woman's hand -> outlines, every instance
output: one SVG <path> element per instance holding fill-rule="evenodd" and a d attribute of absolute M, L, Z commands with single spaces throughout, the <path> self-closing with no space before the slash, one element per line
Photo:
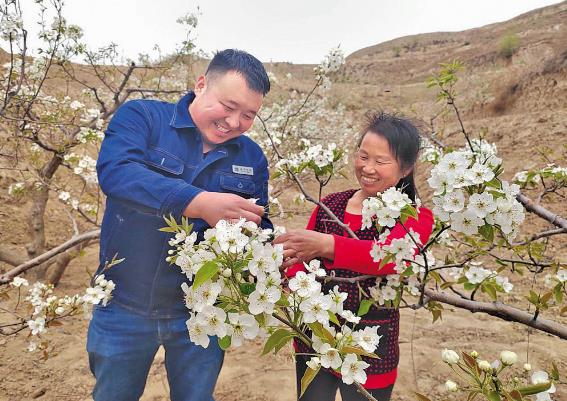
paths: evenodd
<path fill-rule="evenodd" d="M 275 239 L 273 244 L 283 244 L 284 248 L 284 262 L 283 267 L 288 267 L 295 263 L 304 261 L 307 262 L 315 258 L 322 258 L 334 260 L 334 238 L 332 235 L 304 229 L 297 230 L 291 230 Z"/>

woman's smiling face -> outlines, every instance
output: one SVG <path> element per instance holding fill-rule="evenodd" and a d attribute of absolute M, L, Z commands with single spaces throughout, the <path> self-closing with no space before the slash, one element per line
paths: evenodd
<path fill-rule="evenodd" d="M 369 131 L 364 135 L 359 148 L 355 155 L 354 168 L 356 177 L 365 196 L 365 197 L 376 196 L 377 192 L 382 192 L 397 184 L 404 174 L 396 157 L 392 152 L 388 142 L 382 135 Z"/>

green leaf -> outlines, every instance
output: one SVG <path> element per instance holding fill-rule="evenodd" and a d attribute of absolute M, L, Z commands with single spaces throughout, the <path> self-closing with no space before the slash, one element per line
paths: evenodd
<path fill-rule="evenodd" d="M 488 242 L 493 242 L 494 238 L 494 230 L 492 226 L 488 224 L 485 224 L 479 228 L 479 232 L 485 240 L 490 241 Z"/>
<path fill-rule="evenodd" d="M 424 395 L 416 392 L 414 392 L 414 393 L 419 401 L 431 401 L 431 399 Z"/>
<path fill-rule="evenodd" d="M 192 287 L 195 290 L 207 281 L 211 279 L 219 270 L 219 266 L 213 261 L 209 261 L 204 263 L 197 273 L 193 282 Z"/>
<path fill-rule="evenodd" d="M 230 347 L 231 343 L 231 337 L 227 335 L 228 336 L 226 336 L 222 338 L 218 338 L 218 342 L 220 347 L 222 350 L 226 350 Z"/>
<path fill-rule="evenodd" d="M 486 395 L 487 399 L 490 401 L 501 401 L 501 398 L 497 391 L 489 391 Z"/>
<path fill-rule="evenodd" d="M 301 389 L 300 398 L 302 397 L 305 392 L 310 383 L 311 383 L 317 374 L 319 372 L 320 368 L 318 368 L 314 370 L 308 367 L 301 380 Z"/>
<path fill-rule="evenodd" d="M 158 231 L 163 232 L 176 233 L 178 231 L 177 228 L 171 227 L 162 227 L 164 228 L 159 228 Z"/>
<path fill-rule="evenodd" d="M 486 292 L 493 301 L 496 301 L 497 299 L 497 294 L 496 289 L 494 285 L 490 283 L 484 283 L 481 288 Z"/>
<path fill-rule="evenodd" d="M 442 289 L 446 289 L 450 287 L 456 283 L 454 282 L 446 282 L 442 284 L 441 284 L 440 288 Z"/>
<path fill-rule="evenodd" d="M 360 303 L 359 308 L 357 312 L 357 316 L 363 316 L 368 313 L 370 308 L 373 304 L 374 302 L 371 300 L 367 299 L 363 299 Z"/>
<path fill-rule="evenodd" d="M 546 391 L 550 388 L 552 383 L 550 382 L 544 382 L 546 383 L 542 383 L 529 386 L 520 388 L 518 388 L 518 390 L 523 396 L 528 395 L 533 395 L 542 392 Z"/>
<path fill-rule="evenodd" d="M 286 294 L 283 291 L 280 298 L 276 303 L 276 305 L 286 307 L 290 305 Z"/>
<path fill-rule="evenodd" d="M 467 282 L 463 284 L 463 288 L 468 291 L 471 291 L 475 289 L 477 285 Z"/>
<path fill-rule="evenodd" d="M 442 277 L 436 272 L 434 271 L 430 271 L 429 274 L 437 283 L 442 283 L 443 281 Z"/>
<path fill-rule="evenodd" d="M 330 321 L 338 326 L 340 326 L 340 322 L 339 322 L 337 317 L 334 312 L 328 311 L 329 319 Z"/>
<path fill-rule="evenodd" d="M 317 322 L 312 322 L 314 323 L 309 323 L 308 325 L 315 335 L 317 335 L 319 338 L 327 340 L 327 341 L 331 346 L 335 346 L 334 345 L 335 340 L 334 337 L 327 329 L 323 327 L 321 323 Z"/>
<path fill-rule="evenodd" d="M 341 352 L 345 354 L 352 353 L 357 355 L 364 356 L 375 359 L 380 359 L 380 357 L 374 353 L 370 353 L 361 348 L 353 346 L 344 346 L 341 350 Z"/>
<path fill-rule="evenodd" d="M 560 283 L 554 287 L 554 294 L 555 300 L 558 304 L 562 303 L 563 299 L 563 293 L 562 284 Z"/>
<path fill-rule="evenodd" d="M 297 335 L 293 334 L 293 333 L 285 337 L 275 346 L 274 351 L 276 354 L 296 336 Z"/>
<path fill-rule="evenodd" d="M 240 290 L 242 294 L 247 296 L 254 292 L 256 285 L 255 283 L 250 283 L 244 282 L 246 283 L 240 283 L 239 286 Z"/>
<path fill-rule="evenodd" d="M 554 363 L 556 362 L 552 362 L 552 369 L 550 373 L 551 378 L 556 381 L 559 381 L 559 372 L 556 364 Z"/>
<path fill-rule="evenodd" d="M 283 339 L 291 334 L 292 334 L 289 330 L 283 329 L 278 329 L 272 333 L 266 342 L 263 350 L 262 355 L 264 355 L 268 353 L 278 345 Z"/>
<path fill-rule="evenodd" d="M 380 261 L 379 265 L 379 269 L 383 268 L 384 266 L 394 259 L 394 254 L 389 253 Z"/>

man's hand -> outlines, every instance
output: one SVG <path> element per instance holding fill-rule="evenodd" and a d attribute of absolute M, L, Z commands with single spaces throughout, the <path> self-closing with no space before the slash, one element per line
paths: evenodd
<path fill-rule="evenodd" d="M 334 237 L 329 234 L 320 233 L 312 230 L 298 229 L 300 230 L 291 230 L 275 239 L 273 244 L 283 244 L 284 248 L 284 262 L 283 267 L 288 267 L 295 263 L 303 261 L 308 262 L 313 259 L 319 257 L 331 260 L 334 259 Z"/>
<path fill-rule="evenodd" d="M 252 221 L 259 225 L 265 208 L 237 195 L 227 193 L 209 192 L 200 192 L 190 203 L 184 211 L 183 215 L 190 218 L 200 218 L 206 221 L 213 228 L 220 219 L 228 220 L 243 218 L 249 221 Z"/>

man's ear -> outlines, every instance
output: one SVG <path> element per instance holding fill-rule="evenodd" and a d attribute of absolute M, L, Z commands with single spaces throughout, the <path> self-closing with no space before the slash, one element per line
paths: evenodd
<path fill-rule="evenodd" d="M 194 90 L 195 94 L 199 95 L 205 91 L 207 85 L 206 78 L 204 75 L 200 75 L 196 82 Z"/>

